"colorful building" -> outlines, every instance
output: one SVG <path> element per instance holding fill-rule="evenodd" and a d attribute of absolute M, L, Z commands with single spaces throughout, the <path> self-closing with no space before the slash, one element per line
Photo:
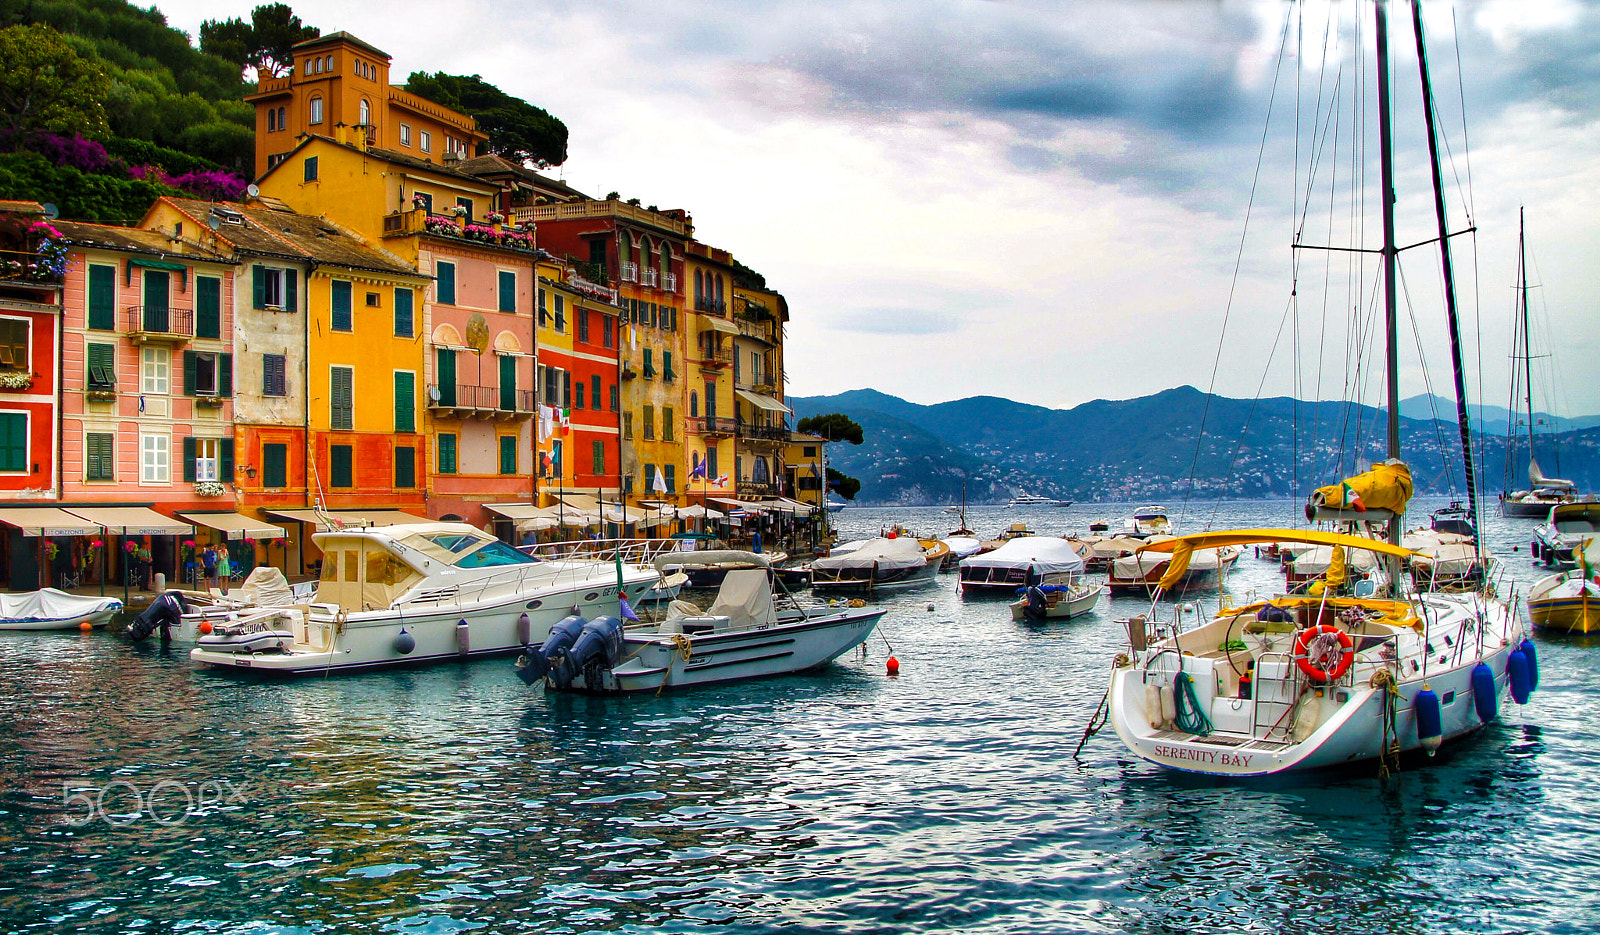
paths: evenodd
<path fill-rule="evenodd" d="M 688 242 L 686 254 L 686 282 L 689 288 L 686 345 L 691 372 L 686 427 L 689 444 L 689 469 L 694 477 L 686 492 L 697 499 L 734 496 L 736 492 L 731 472 L 735 463 L 736 410 L 732 376 L 733 340 L 738 330 L 729 317 L 727 299 L 735 269 L 730 253 L 696 241 Z"/>
<path fill-rule="evenodd" d="M 619 382 L 620 331 L 617 291 L 587 281 L 565 262 L 547 260 L 539 265 L 538 323 L 539 381 L 542 402 L 539 419 L 539 479 L 544 502 L 565 494 L 586 494 L 601 500 L 616 499 L 620 486 L 620 429 L 621 389 Z"/>
<path fill-rule="evenodd" d="M 787 304 L 781 293 L 734 283 L 730 315 L 737 332 L 733 337 L 732 376 L 735 400 L 736 435 L 735 474 L 739 499 L 758 500 L 784 495 L 785 469 L 783 455 L 789 436 L 788 418 L 790 411 L 783 402 L 782 337 L 783 323 L 788 320 Z"/>

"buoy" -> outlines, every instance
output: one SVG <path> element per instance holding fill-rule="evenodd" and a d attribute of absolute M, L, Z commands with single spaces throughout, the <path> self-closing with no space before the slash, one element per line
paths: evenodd
<path fill-rule="evenodd" d="M 86 632 L 91 631 L 93 627 L 89 621 L 84 621 L 79 624 L 79 630 Z"/>
<path fill-rule="evenodd" d="M 213 630 L 213 625 L 208 621 L 202 620 L 197 627 L 199 633 L 203 635 L 209 635 Z"/>
<path fill-rule="evenodd" d="M 900 666 L 898 660 L 894 655 L 890 655 L 887 659 L 886 664 L 887 674 L 890 676 L 897 676 Z"/>
<path fill-rule="evenodd" d="M 462 658 L 467 658 L 470 653 L 470 631 L 468 623 L 465 619 L 461 619 L 456 626 L 457 647 L 458 655 Z"/>
<path fill-rule="evenodd" d="M 1471 674 L 1471 680 L 1476 710 L 1481 721 L 1488 723 L 1496 717 L 1498 712 L 1498 695 L 1493 671 L 1485 664 L 1480 662 L 1474 668 Z"/>
<path fill-rule="evenodd" d="M 1526 656 L 1529 670 L 1529 688 L 1530 692 L 1539 688 L 1539 668 L 1535 646 L 1530 639 L 1524 638 L 1517 648 Z"/>
<path fill-rule="evenodd" d="M 409 632 L 402 628 L 401 632 L 394 638 L 393 645 L 394 651 L 402 655 L 407 655 L 415 649 L 416 641 L 414 637 Z"/>
<path fill-rule="evenodd" d="M 1425 683 L 1424 687 L 1418 691 L 1413 700 L 1413 706 L 1416 716 L 1418 737 L 1423 748 L 1429 756 L 1434 756 L 1442 743 L 1442 709 L 1438 695 Z"/>
<path fill-rule="evenodd" d="M 1507 662 L 1507 671 L 1509 678 L 1512 699 L 1519 705 L 1526 704 L 1531 693 L 1531 674 L 1528 656 L 1522 651 L 1518 649 L 1512 651 Z"/>
<path fill-rule="evenodd" d="M 935 609 L 935 604 L 929 602 L 926 606 L 926 610 L 929 612 L 934 612 L 936 608 Z"/>
<path fill-rule="evenodd" d="M 519 616 L 517 627 L 517 634 L 518 644 L 526 646 L 530 644 L 532 632 L 531 627 L 531 619 L 528 613 L 524 612 Z"/>

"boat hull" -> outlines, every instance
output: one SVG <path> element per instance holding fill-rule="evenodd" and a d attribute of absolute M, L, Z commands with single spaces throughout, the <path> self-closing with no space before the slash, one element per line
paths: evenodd
<path fill-rule="evenodd" d="M 1530 598 L 1528 602 L 1529 617 L 1533 626 L 1541 630 L 1588 634 L 1600 632 L 1600 599 L 1588 594 L 1570 598 L 1559 598 L 1542 600 Z"/>
<path fill-rule="evenodd" d="M 1059 620 L 1070 619 L 1093 611 L 1102 596 L 1107 590 L 1103 587 L 1096 587 L 1082 594 L 1074 595 L 1065 595 L 1055 603 L 1048 605 L 1042 617 L 1031 615 L 1028 610 L 1026 597 L 1010 604 L 1013 620 Z"/>
<path fill-rule="evenodd" d="M 931 561 L 918 568 L 889 570 L 861 569 L 866 573 L 864 577 L 829 577 L 835 573 L 812 568 L 810 584 L 813 591 L 828 593 L 856 593 L 865 594 L 905 590 L 926 585 L 936 580 L 941 561 Z M 847 574 L 857 569 L 842 569 L 838 573 Z"/>
<path fill-rule="evenodd" d="M 101 627 L 106 625 L 121 608 L 120 601 L 118 606 L 61 618 L 43 619 L 0 619 L 0 631 L 35 631 L 80 630 L 85 622 L 92 627 Z"/>

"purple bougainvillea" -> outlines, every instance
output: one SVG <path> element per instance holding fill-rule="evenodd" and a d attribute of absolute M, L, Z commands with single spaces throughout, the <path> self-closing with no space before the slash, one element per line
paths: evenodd
<path fill-rule="evenodd" d="M 219 201 L 238 201 L 246 195 L 247 182 L 228 172 L 213 170 L 198 170 L 167 179 L 166 183 L 185 192 L 206 200 Z"/>
<path fill-rule="evenodd" d="M 109 155 L 101 143 L 86 139 L 77 133 L 67 136 L 47 132 L 33 135 L 25 144 L 27 148 L 39 153 L 57 166 L 69 166 L 84 172 L 102 172 L 117 165 L 118 161 Z"/>

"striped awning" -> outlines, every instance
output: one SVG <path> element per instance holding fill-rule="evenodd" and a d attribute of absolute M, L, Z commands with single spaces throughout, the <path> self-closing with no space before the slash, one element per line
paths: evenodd
<path fill-rule="evenodd" d="M 78 517 L 105 529 L 108 534 L 121 535 L 192 535 L 195 529 L 192 525 L 161 514 L 147 507 L 98 507 L 76 506 L 67 511 Z"/>

